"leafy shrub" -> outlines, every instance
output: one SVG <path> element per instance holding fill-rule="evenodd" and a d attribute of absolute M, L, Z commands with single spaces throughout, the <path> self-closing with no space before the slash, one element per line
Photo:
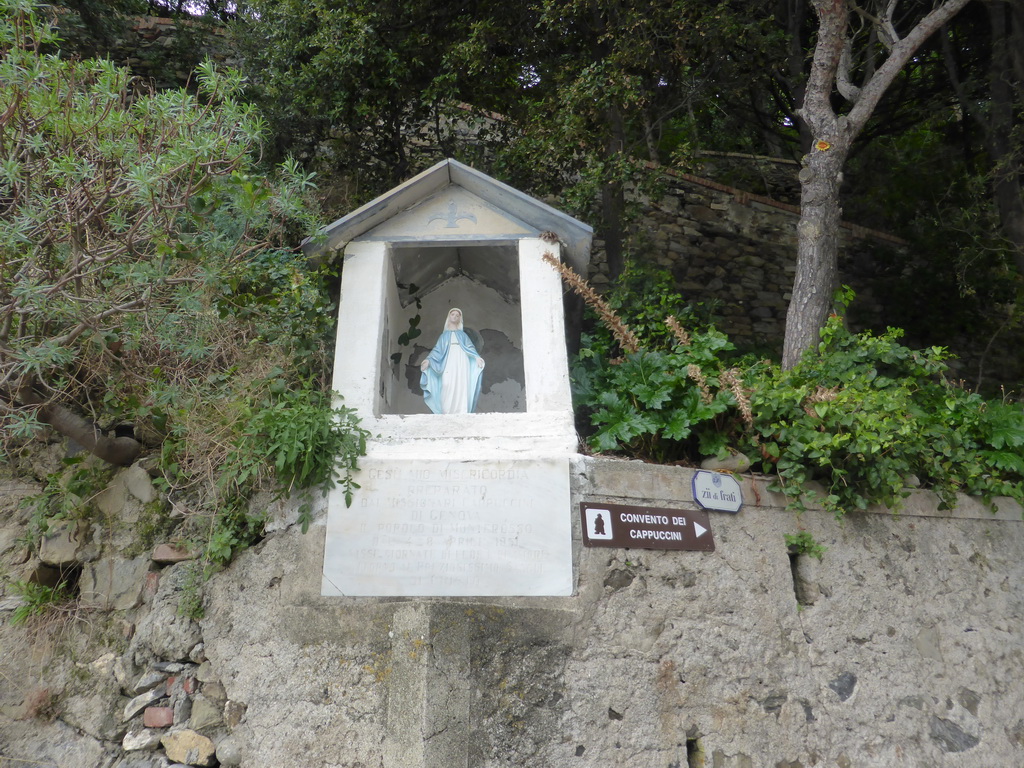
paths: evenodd
<path fill-rule="evenodd" d="M 282 391 L 254 409 L 229 461 L 233 465 L 232 482 L 242 484 L 270 469 L 283 494 L 315 488 L 333 488 L 339 480 L 344 490 L 346 504 L 351 504 L 354 489 L 358 487 L 353 478 L 359 458 L 365 453 L 368 432 L 358 426 L 358 418 L 350 408 L 333 406 L 331 394 L 316 389 L 305 389 Z M 308 493 L 304 493 L 299 519 L 304 533 L 308 530 L 311 519 L 311 507 Z"/>
<path fill-rule="evenodd" d="M 677 291 L 673 276 L 668 270 L 652 266 L 638 260 L 631 260 L 603 298 L 610 310 L 642 340 L 645 349 L 668 351 L 675 347 L 679 340 L 665 325 L 666 318 L 673 316 L 681 327 L 691 329 L 711 329 L 715 303 L 693 305 Z M 614 338 L 606 326 L 601 324 L 592 329 L 592 335 L 598 344 L 609 349 L 614 349 Z M 593 319 L 599 319 L 601 315 L 594 310 Z"/>
<path fill-rule="evenodd" d="M 596 429 L 588 440 L 591 447 L 599 451 L 622 451 L 630 455 L 646 457 L 656 461 L 676 461 L 692 451 L 694 438 L 705 452 L 717 452 L 719 428 L 715 420 L 734 404 L 732 392 L 722 386 L 722 368 L 716 353 L 732 347 L 725 336 L 713 330 L 692 333 L 689 346 L 678 344 L 670 351 L 641 350 L 609 362 L 606 353 L 589 338 L 584 339 L 583 348 L 572 372 L 576 399 Z"/>
<path fill-rule="evenodd" d="M 809 494 L 806 484 L 815 480 L 826 488 L 820 503 L 837 516 L 878 503 L 898 510 L 914 477 L 938 494 L 944 507 L 953 506 L 957 492 L 979 495 L 989 502 L 998 494 L 1024 501 L 1024 406 L 984 399 L 946 382 L 945 349 L 912 350 L 898 343 L 903 331 L 892 329 L 881 335 L 849 333 L 839 315 L 833 315 L 822 330 L 820 345 L 788 372 L 767 361 L 728 361 L 733 348 L 724 335 L 695 321 L 663 274 L 629 275 L 606 298 L 598 296 L 586 282 L 552 257 L 548 261 L 589 304 L 602 325 L 585 336 L 571 370 L 576 404 L 594 429 L 587 440 L 592 448 L 660 462 L 696 460 L 739 447 L 761 462 L 762 470 L 777 477 L 772 489 L 786 493 L 793 508 L 802 509 Z M 686 331 L 672 314 L 661 316 L 662 311 L 684 314 L 695 327 Z M 841 308 L 853 298 L 847 288 L 836 297 Z"/>
<path fill-rule="evenodd" d="M 332 408 L 331 394 L 311 389 L 301 389 L 280 393 L 253 411 L 239 443 L 236 459 L 243 466 L 237 480 L 244 481 L 255 469 L 254 462 L 265 462 L 273 468 L 275 477 L 286 490 L 316 486 L 333 487 L 335 480 L 340 476 L 346 489 L 346 498 L 350 500 L 352 487 L 351 472 L 355 469 L 358 457 L 364 453 L 367 432 L 358 427 L 354 412 L 346 407 Z"/>
<path fill-rule="evenodd" d="M 311 265 L 293 246 L 317 224 L 312 178 L 290 159 L 271 169 L 260 165 L 265 120 L 241 98 L 242 77 L 206 62 L 196 69 L 195 88 L 152 92 L 123 69 L 100 59 L 65 60 L 41 53 L 40 45 L 56 43 L 51 8 L 28 0 L 0 0 L 0 104 L 11 105 L 0 122 L 0 196 L 6 211 L 0 222 L 0 327 L 5 327 L 0 377 L 0 450 L 14 456 L 57 407 L 81 418 L 90 435 L 124 422 L 134 426 L 133 449 L 160 447 L 160 485 L 182 525 L 174 534 L 205 550 L 209 562 L 219 565 L 262 535 L 262 517 L 247 510 L 254 492 L 276 481 L 285 493 L 333 481 L 333 461 L 339 456 L 342 483 L 351 495 L 351 473 L 366 438 L 349 411 L 333 409 L 324 381 L 332 334 L 331 265 Z M 39 505 L 38 530 L 52 517 L 79 513 L 88 478 L 77 470 L 52 479 Z"/>
<path fill-rule="evenodd" d="M 727 338 L 710 326 L 687 330 L 682 324 L 696 325 L 695 314 L 669 286 L 671 278 L 668 272 L 630 267 L 606 300 L 599 297 L 577 274 L 552 258 L 547 259 L 584 298 L 602 324 L 582 336 L 581 349 L 571 370 L 576 404 L 593 429 L 587 442 L 596 451 L 619 451 L 657 461 L 672 461 L 685 457 L 697 444 L 704 451 L 717 452 L 722 446 L 722 426 L 715 421 L 736 403 L 737 371 L 724 369 L 723 355 L 734 348 Z M 630 300 L 636 292 L 641 299 Z"/>
<path fill-rule="evenodd" d="M 823 330 L 820 347 L 788 372 L 770 368 L 756 386 L 752 399 L 755 427 L 748 448 L 761 454 L 764 469 L 778 475 L 778 488 L 800 507 L 806 481 L 815 480 L 825 485 L 824 507 L 837 515 L 878 502 L 896 509 L 909 493 L 908 480 L 912 475 L 939 494 L 943 507 L 953 506 L 958 491 L 990 497 L 999 494 L 1024 499 L 1024 459 L 1004 449 L 1024 446 L 1024 411 L 1018 406 L 987 402 L 979 396 L 955 388 L 943 379 L 945 351 L 940 348 L 916 351 L 897 343 L 903 332 L 894 328 L 881 335 L 849 333 L 838 316 L 831 317 Z"/>
<path fill-rule="evenodd" d="M 367 432 L 360 427 L 353 410 L 332 405 L 332 394 L 322 391 L 316 381 L 293 384 L 280 369 L 272 369 L 270 378 L 261 379 L 238 389 L 233 381 L 222 382 L 223 399 L 215 409 L 205 401 L 201 412 L 208 420 L 199 424 L 191 414 L 173 412 L 170 431 L 162 446 L 163 485 L 171 498 L 192 506 L 198 514 L 182 535 L 202 542 L 205 560 L 213 566 L 226 565 L 237 552 L 262 539 L 265 516 L 249 507 L 255 492 L 272 489 L 278 498 L 296 494 L 301 503 L 299 521 L 305 533 L 312 520 L 311 490 L 343 485 L 347 504 L 351 502 L 358 459 L 365 451 Z M 204 429 L 205 441 L 195 433 Z"/>

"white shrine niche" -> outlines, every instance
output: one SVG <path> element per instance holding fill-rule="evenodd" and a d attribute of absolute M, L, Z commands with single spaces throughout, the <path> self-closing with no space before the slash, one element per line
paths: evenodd
<path fill-rule="evenodd" d="M 446 160 L 331 225 L 308 251 L 344 249 L 344 258 L 333 385 L 372 436 L 356 479 L 360 486 L 349 508 L 340 490 L 330 494 L 321 594 L 363 596 L 483 596 L 570 595 L 573 589 L 568 461 L 577 448 L 569 385 L 561 280 L 542 257 L 549 252 L 585 274 L 592 232 L 589 227 L 454 160 Z M 465 328 L 486 363 L 477 411 L 470 414 L 433 414 L 423 402 L 419 365 L 436 342 L 450 308 L 463 309 Z"/>
<path fill-rule="evenodd" d="M 389 256 L 396 280 L 390 284 L 386 299 L 385 336 L 382 348 L 386 356 L 381 383 L 379 410 L 383 413 L 404 414 L 429 413 L 419 388 L 420 364 L 441 331 L 449 308 L 458 307 L 464 311 L 465 324 L 486 364 L 477 413 L 526 412 L 524 362 L 522 348 L 522 327 L 517 248 L 514 244 L 459 247 L 450 246 L 424 246 L 392 247 Z M 415 326 L 421 334 L 406 344 L 399 343 L 403 333 L 408 333 Z M 430 290 L 433 275 L 442 275 L 442 281 Z"/>

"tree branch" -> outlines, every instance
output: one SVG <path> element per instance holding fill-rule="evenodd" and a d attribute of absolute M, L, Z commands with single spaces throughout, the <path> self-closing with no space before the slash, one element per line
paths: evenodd
<path fill-rule="evenodd" d="M 26 405 L 37 406 L 36 413 L 40 421 L 49 425 L 66 437 L 74 440 L 96 456 L 109 463 L 120 466 L 131 465 L 142 451 L 142 445 L 132 437 L 111 437 L 104 436 L 96 425 L 61 405 L 54 402 L 44 402 L 30 385 L 21 387 L 18 398 Z"/>
<path fill-rule="evenodd" d="M 846 42 L 846 33 L 849 17 L 849 8 L 844 0 L 813 0 L 813 6 L 819 20 L 818 38 L 814 51 L 803 103 L 796 113 L 807 123 L 815 135 L 834 134 L 836 127 L 836 116 L 831 104 L 830 98 L 838 67 Z"/>
<path fill-rule="evenodd" d="M 848 37 L 839 60 L 836 76 L 836 83 L 839 93 L 848 101 L 852 103 L 856 102 L 860 95 L 860 88 L 853 83 L 850 77 L 850 73 L 852 60 L 852 39 Z"/>
<path fill-rule="evenodd" d="M 944 24 L 955 16 L 970 0 L 947 0 L 929 13 L 901 40 L 892 47 L 889 57 L 877 70 L 872 78 L 862 87 L 859 99 L 847 116 L 847 128 L 851 137 L 856 136 L 865 125 L 887 89 L 905 65 L 926 39 Z"/>

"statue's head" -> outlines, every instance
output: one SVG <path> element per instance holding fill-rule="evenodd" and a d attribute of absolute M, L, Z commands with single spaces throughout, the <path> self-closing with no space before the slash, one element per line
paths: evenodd
<path fill-rule="evenodd" d="M 461 309 L 457 308 L 452 308 L 449 312 L 445 324 L 445 330 L 463 330 L 463 317 Z"/>

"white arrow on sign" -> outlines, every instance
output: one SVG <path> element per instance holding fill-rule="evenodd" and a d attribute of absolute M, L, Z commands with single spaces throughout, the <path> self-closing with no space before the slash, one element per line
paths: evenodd
<path fill-rule="evenodd" d="M 695 537 L 698 538 L 708 531 L 698 523 L 694 522 L 693 525 L 695 532 Z"/>

